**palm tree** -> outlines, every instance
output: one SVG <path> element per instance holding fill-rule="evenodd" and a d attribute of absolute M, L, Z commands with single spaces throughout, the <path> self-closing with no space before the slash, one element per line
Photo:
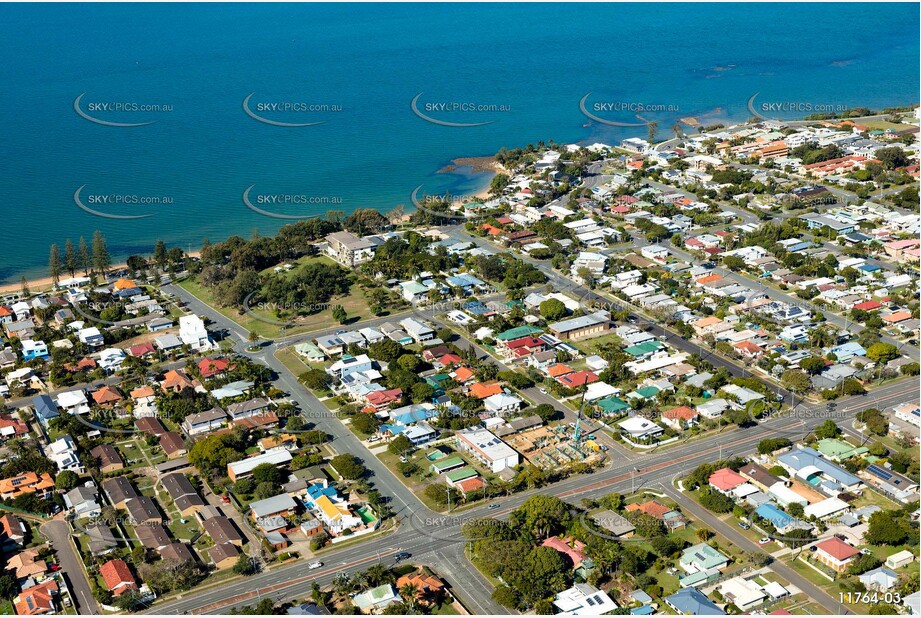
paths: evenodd
<path fill-rule="evenodd" d="M 409 606 L 412 609 L 416 609 L 419 601 L 418 597 L 420 590 L 419 586 L 413 583 L 407 583 L 401 587 L 399 591 L 400 595 Z"/>
<path fill-rule="evenodd" d="M 367 570 L 367 578 L 373 586 L 379 586 L 384 582 L 389 573 L 389 569 L 381 564 L 377 563 L 370 566 Z"/>
<path fill-rule="evenodd" d="M 335 576 L 333 584 L 334 589 L 339 596 L 346 596 L 351 592 L 353 588 L 351 580 L 348 574 L 341 572 Z"/>

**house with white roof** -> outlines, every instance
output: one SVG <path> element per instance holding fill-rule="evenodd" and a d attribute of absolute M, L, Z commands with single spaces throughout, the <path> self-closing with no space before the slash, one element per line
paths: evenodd
<path fill-rule="evenodd" d="M 77 390 L 69 391 L 59 394 L 56 400 L 58 407 L 70 414 L 84 415 L 90 413 L 90 407 L 85 392 L 81 389 Z"/>
<path fill-rule="evenodd" d="M 179 337 L 183 344 L 197 351 L 210 350 L 213 346 L 203 320 L 195 315 L 187 315 L 179 317 Z"/>

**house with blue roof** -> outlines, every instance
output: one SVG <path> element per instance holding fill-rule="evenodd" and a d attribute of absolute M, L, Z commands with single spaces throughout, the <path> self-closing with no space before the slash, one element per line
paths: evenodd
<path fill-rule="evenodd" d="M 450 276 L 446 278 L 446 283 L 453 288 L 461 288 L 466 296 L 477 291 L 486 289 L 486 285 L 485 282 L 469 274 L 461 274 L 454 276 Z"/>
<path fill-rule="evenodd" d="M 665 603 L 677 613 L 680 615 L 727 615 L 705 595 L 696 588 L 690 587 L 679 590 L 674 594 L 664 598 Z"/>
<path fill-rule="evenodd" d="M 44 427 L 48 428 L 48 423 L 51 419 L 59 417 L 59 410 L 53 399 L 47 395 L 40 395 L 33 398 L 33 407 L 35 412 L 35 416 Z"/>
<path fill-rule="evenodd" d="M 861 479 L 821 456 L 819 452 L 811 448 L 802 447 L 777 456 L 778 463 L 792 475 L 819 489 L 828 495 L 834 496 L 843 491 L 854 491 L 863 485 Z"/>
<path fill-rule="evenodd" d="M 856 356 L 866 356 L 866 349 L 857 342 L 855 341 L 832 347 L 828 351 L 829 354 L 834 354 L 840 363 L 846 363 Z"/>
<path fill-rule="evenodd" d="M 772 503 L 765 503 L 758 506 L 755 510 L 755 514 L 771 523 L 778 532 L 785 533 L 794 529 L 813 529 L 812 525 L 806 522 L 799 520 L 780 509 Z"/>

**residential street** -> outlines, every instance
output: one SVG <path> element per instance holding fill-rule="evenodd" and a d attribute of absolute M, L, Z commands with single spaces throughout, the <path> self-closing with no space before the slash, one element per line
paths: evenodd
<path fill-rule="evenodd" d="M 40 527 L 42 532 L 51 542 L 61 566 L 68 584 L 72 592 L 74 607 L 79 614 L 86 615 L 97 615 L 102 613 L 94 597 L 89 583 L 86 578 L 81 558 L 76 553 L 68 524 L 60 518 L 43 523 Z"/>

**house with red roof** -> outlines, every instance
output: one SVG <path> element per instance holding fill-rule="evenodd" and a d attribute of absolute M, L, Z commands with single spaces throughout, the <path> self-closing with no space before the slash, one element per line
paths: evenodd
<path fill-rule="evenodd" d="M 72 372 L 85 371 L 83 370 L 90 371 L 96 368 L 97 364 L 95 360 L 89 357 L 85 357 L 74 363 L 65 363 L 64 367 L 67 371 Z"/>
<path fill-rule="evenodd" d="M 39 615 L 51 613 L 55 613 L 56 609 L 56 600 L 59 590 L 58 585 L 56 580 L 52 579 L 42 583 L 25 589 L 13 599 L 13 604 L 17 615 Z"/>
<path fill-rule="evenodd" d="M 502 387 L 499 383 L 496 382 L 488 384 L 478 382 L 471 385 L 468 389 L 470 396 L 480 400 L 503 392 Z"/>
<path fill-rule="evenodd" d="M 880 309 L 883 305 L 881 303 L 874 300 L 869 300 L 867 301 L 861 302 L 854 305 L 851 309 L 855 309 L 865 311 L 872 311 Z"/>
<path fill-rule="evenodd" d="M 450 374 L 453 380 L 458 383 L 461 384 L 468 382 L 470 380 L 475 378 L 475 374 L 472 370 L 467 367 L 458 367 L 454 372 Z"/>
<path fill-rule="evenodd" d="M 749 360 L 758 360 L 764 353 L 764 349 L 760 346 L 750 341 L 743 341 L 733 344 L 732 346 L 739 354 L 741 356 Z"/>
<path fill-rule="evenodd" d="M 709 485 L 721 493 L 728 495 L 733 489 L 747 482 L 745 478 L 729 468 L 723 468 L 711 474 L 709 478 Z"/>
<path fill-rule="evenodd" d="M 13 437 L 17 437 L 25 435 L 29 433 L 28 427 L 23 421 L 8 414 L 0 414 L 0 439 L 4 440 Z"/>
<path fill-rule="evenodd" d="M 846 571 L 852 560 L 861 553 L 858 549 L 833 536 L 815 545 L 814 558 L 819 562 L 828 566 L 837 572 L 842 572 Z"/>
<path fill-rule="evenodd" d="M 154 346 L 150 343 L 143 343 L 128 347 L 128 354 L 134 357 L 138 357 L 139 358 L 155 352 Z"/>
<path fill-rule="evenodd" d="M 562 537 L 556 536 L 544 540 L 541 544 L 544 547 L 549 547 L 565 555 L 572 561 L 574 569 L 578 569 L 589 556 L 584 551 L 586 547 L 585 544 L 578 540 L 570 537 Z"/>
<path fill-rule="evenodd" d="M 115 386 L 104 386 L 91 394 L 96 404 L 103 408 L 112 408 L 124 398 L 122 394 Z"/>
<path fill-rule="evenodd" d="M 203 378 L 209 378 L 221 375 L 230 368 L 230 364 L 228 360 L 222 358 L 208 359 L 207 358 L 202 360 L 198 363 L 198 368 L 199 372 Z"/>
<path fill-rule="evenodd" d="M 681 431 L 697 423 L 699 419 L 699 415 L 697 411 L 686 406 L 680 406 L 662 412 L 661 417 L 662 422 L 676 430 Z"/>
<path fill-rule="evenodd" d="M 546 346 L 545 342 L 537 338 L 530 336 L 526 336 L 503 343 L 500 341 L 500 347 L 505 355 L 517 358 L 522 358 L 544 350 Z"/>
<path fill-rule="evenodd" d="M 570 373 L 557 379 L 557 382 L 570 389 L 575 389 L 598 381 L 598 376 L 593 372 L 586 370 Z"/>
<path fill-rule="evenodd" d="M 395 388 L 393 389 L 372 392 L 365 395 L 365 399 L 368 404 L 373 407 L 376 412 L 387 408 L 392 404 L 402 399 L 402 388 Z"/>
<path fill-rule="evenodd" d="M 450 366 L 456 366 L 460 365 L 463 361 L 459 355 L 453 353 L 449 353 L 444 355 L 437 359 L 436 363 L 436 367 L 442 368 Z"/>
<path fill-rule="evenodd" d="M 644 503 L 633 503 L 626 506 L 625 510 L 629 512 L 638 511 L 644 514 L 659 520 L 664 520 L 665 515 L 673 510 L 673 509 L 654 500 L 650 500 Z"/>
<path fill-rule="evenodd" d="M 561 363 L 557 363 L 548 367 L 546 370 L 547 375 L 552 378 L 555 379 L 562 377 L 569 374 L 573 373 L 573 369 L 566 365 Z"/>
<path fill-rule="evenodd" d="M 138 585 L 127 564 L 122 559 L 114 559 L 105 563 L 101 566 L 99 571 L 108 590 L 115 596 L 119 596 L 130 590 L 138 590 Z"/>
<path fill-rule="evenodd" d="M 459 490 L 465 498 L 470 492 L 484 489 L 488 483 L 480 476 L 476 476 L 453 484 L 453 488 Z"/>

